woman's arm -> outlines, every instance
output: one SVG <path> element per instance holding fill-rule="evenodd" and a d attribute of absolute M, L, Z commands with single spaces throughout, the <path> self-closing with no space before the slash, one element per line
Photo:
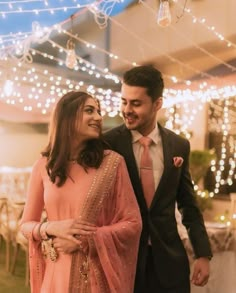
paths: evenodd
<path fill-rule="evenodd" d="M 44 164 L 44 160 L 45 159 L 41 158 L 37 161 L 36 161 L 33 167 L 32 172 L 30 176 L 28 188 L 27 193 L 26 202 L 24 210 L 20 224 L 21 231 L 26 238 L 30 240 L 36 240 L 36 241 L 40 240 L 39 230 L 42 214 L 44 207 L 44 203 L 43 194 L 44 192 L 41 171 Z"/>

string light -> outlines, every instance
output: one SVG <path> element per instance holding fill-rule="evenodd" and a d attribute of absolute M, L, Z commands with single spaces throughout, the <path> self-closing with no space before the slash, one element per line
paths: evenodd
<path fill-rule="evenodd" d="M 171 109 L 171 105 L 178 104 L 185 102 L 183 108 L 183 114 L 175 117 L 175 122 L 178 121 L 179 125 L 183 124 L 185 128 L 181 130 L 188 135 L 191 135 L 191 131 L 189 131 L 192 122 L 197 114 L 197 111 L 201 111 L 201 104 L 211 101 L 213 99 L 225 99 L 225 96 L 234 94 L 236 97 L 236 87 L 234 86 L 231 87 L 227 86 L 223 88 L 213 88 L 212 91 L 206 90 L 206 92 L 200 91 L 194 91 L 178 90 L 171 89 L 165 90 L 164 96 L 165 106 Z M 36 69 L 32 68 L 26 69 L 28 74 L 24 74 L 23 71 L 22 64 L 19 62 L 18 66 L 12 68 L 15 77 L 14 86 L 15 90 L 13 94 L 14 97 L 23 90 L 19 89 L 24 85 L 21 83 L 28 83 L 32 84 L 32 86 L 36 84 L 37 80 L 40 80 L 40 86 L 32 87 L 31 91 L 31 95 L 35 96 L 38 95 L 43 102 L 43 96 L 47 95 L 48 87 L 51 95 L 62 93 L 64 89 L 71 90 L 71 85 L 76 86 L 77 82 L 75 81 L 69 81 L 67 78 L 67 82 L 61 77 L 57 76 L 53 73 L 49 74 L 49 70 L 44 70 L 43 75 L 39 72 L 36 72 Z M 199 101 L 199 109 L 191 109 L 191 105 L 188 105 L 188 101 L 191 102 L 192 100 Z M 117 105 L 117 100 L 119 103 L 119 95 L 115 92 L 114 95 L 116 103 L 114 106 L 116 108 L 115 112 L 119 115 L 119 105 Z M 21 77 L 17 75 L 18 69 L 22 69 Z M 33 98 L 29 99 L 28 103 L 33 104 Z M 109 96 L 105 90 L 103 90 L 105 91 L 107 99 Z M 113 105 L 113 101 L 111 100 L 109 105 Z M 2 99 L 6 98 L 2 93 Z M 5 61 L 7 66 L 9 61 Z M 87 88 L 92 88 L 89 84 Z M 51 111 L 48 109 L 47 113 Z M 112 92 L 111 88 L 109 91 Z M 51 87 L 49 84 L 50 81 Z M 98 93 L 101 95 L 101 92 Z M 112 112 L 113 110 L 109 111 Z"/>
<path fill-rule="evenodd" d="M 22 58 L 18 58 L 19 63 L 13 71 L 14 80 L 12 80 L 12 87 L 10 95 L 3 91 L 0 98 L 8 104 L 14 106 L 20 106 L 27 112 L 32 112 L 37 111 L 45 115 L 49 114 L 58 98 L 62 96 L 67 91 L 73 89 L 84 89 L 97 97 L 101 100 L 102 108 L 102 114 L 113 117 L 119 114 L 119 109 L 120 97 L 119 93 L 113 93 L 111 89 L 107 89 L 97 88 L 92 85 L 81 83 L 58 76 L 51 72 L 47 71 L 41 72 L 31 67 L 26 71 L 27 66 L 23 62 Z M 194 119 L 204 103 L 208 103 L 216 99 L 223 100 L 230 100 L 226 98 L 236 97 L 236 91 L 235 86 L 211 87 L 206 83 L 199 83 L 199 91 L 169 89 L 165 91 L 165 105 L 168 109 L 168 117 L 171 122 L 169 126 L 183 134 L 187 137 L 191 136 L 191 126 Z M 224 111 L 224 117 L 221 130 L 224 136 L 221 148 L 221 157 L 218 164 L 212 162 L 212 166 L 217 177 L 217 183 L 214 190 L 217 194 L 220 185 L 226 184 L 230 185 L 235 178 L 235 169 L 236 153 L 235 140 L 230 136 L 228 127 L 229 123 L 229 105 L 225 104 Z M 79 59 L 79 63 L 81 70 L 85 71 L 89 74 L 93 74 L 103 78 L 116 77 L 104 69 L 100 70 L 93 64 Z M 22 55 L 22 51 L 27 48 L 24 46 L 20 46 L 23 36 L 20 32 L 17 36 L 18 40 L 12 39 L 13 46 L 18 47 L 18 52 L 11 50 L 10 57 L 14 54 Z M 226 178 L 222 177 L 226 161 L 226 142 L 230 144 L 231 156 L 229 159 L 230 169 Z M 61 66 L 65 64 L 65 60 L 57 58 L 49 54 L 28 48 L 29 51 L 35 54 L 44 54 L 44 57 L 52 60 L 56 62 Z M 29 35 L 24 35 L 30 39 L 27 39 L 29 45 L 33 38 L 37 39 L 42 37 L 40 29 L 37 29 Z M 131 64 L 136 67 L 137 63 L 123 59 L 115 54 L 104 50 L 109 57 Z M 28 82 L 32 87 L 30 92 L 22 91 L 23 84 Z M 172 55 L 164 54 L 171 61 L 184 66 L 184 63 L 170 56 Z M 191 100 L 199 100 L 199 108 L 191 109 Z M 186 66 L 189 69 L 206 77 L 215 78 L 210 75 Z M 174 76 L 163 75 L 171 79 L 174 84 L 182 80 Z M 100 50 L 98 47 L 85 41 L 87 47 L 96 50 Z M 50 37 L 51 29 L 43 31 L 47 35 L 47 41 L 51 42 Z M 1 49 L 0 58 L 8 62 L 7 56 L 3 54 Z M 61 48 L 57 45 L 59 50 L 65 53 L 68 48 Z M 206 193 L 199 191 L 198 187 L 198 194 L 203 197 Z M 130 34 L 140 40 L 140 37 L 131 32 Z M 189 86 L 192 83 L 186 79 L 185 84 Z M 71 34 L 58 27 L 64 34 Z M 144 43 L 153 49 L 153 46 L 144 41 Z M 17 71 L 21 68 L 22 77 Z M 3 37 L 3 42 L 8 39 Z M 199 22 L 205 25 L 205 21 Z M 76 39 L 80 39 L 76 36 L 72 37 Z M 22 14 L 22 10 L 17 12 Z M 224 40 L 223 36 L 219 39 Z M 175 103 L 176 108 L 172 107 Z M 119 82 L 119 76 L 116 81 Z M 41 12 L 37 9 L 37 13 Z M 49 97 L 45 100 L 45 96 Z M 55 11 L 52 8 L 51 12 Z"/>
<path fill-rule="evenodd" d="M 33 14 L 38 15 L 43 12 L 49 12 L 51 15 L 58 11 L 62 11 L 66 12 L 70 10 L 80 9 L 84 7 L 86 8 L 94 14 L 94 18 L 97 24 L 101 28 L 106 28 L 108 19 L 116 3 L 121 2 L 118 0 L 106 0 L 96 1 L 91 4 L 91 2 L 83 4 L 78 3 L 75 7 L 75 5 L 69 6 L 67 2 L 68 7 L 62 4 L 64 3 L 58 3 L 56 7 L 49 7 L 48 1 L 30 1 L 24 0 L 26 1 L 11 1 L 7 4 L 10 9 L 7 10 L 1 9 L 1 15 L 4 19 L 8 14 L 16 14 L 29 13 Z M 44 3 L 45 8 L 41 8 L 42 5 L 38 5 L 34 4 L 36 8 L 30 9 L 24 8 L 27 6 L 20 6 L 19 5 L 17 9 L 13 9 L 13 5 L 18 4 L 27 4 L 33 2 L 39 2 L 39 4 Z M 78 2 L 80 0 L 74 0 L 70 2 Z M 4 4 L 1 1 L 0 4 Z M 62 2 L 64 1 L 59 1 Z"/>
<path fill-rule="evenodd" d="M 22 69 L 20 62 L 17 67 L 12 68 L 15 77 L 13 83 L 14 89 L 9 97 L 3 91 L 0 96 L 0 100 L 4 101 L 10 105 L 20 107 L 26 112 L 40 113 L 47 116 L 50 114 L 55 103 L 63 94 L 73 89 L 86 91 L 98 98 L 101 102 L 102 110 L 102 114 L 114 117 L 119 114 L 120 100 L 120 93 L 116 93 L 109 89 L 96 88 L 92 85 L 85 84 L 83 81 L 79 82 L 66 79 L 49 71 L 49 69 L 39 72 L 34 67 L 26 69 L 26 66 Z M 32 86 L 27 90 L 22 88 L 22 83 L 28 83 Z M 18 69 L 21 68 L 21 73 L 18 76 Z M 6 68 L 8 65 L 8 61 L 6 61 Z M 48 98 L 44 99 L 46 95 Z M 2 75 L 1 70 L 0 75 Z"/>
<path fill-rule="evenodd" d="M 7 16 L 5 15 L 13 14 L 17 14 L 28 13 L 37 15 L 42 12 L 49 12 L 52 14 L 56 11 L 65 11 L 70 10 L 79 9 L 83 7 L 85 7 L 88 5 L 83 5 L 77 4 L 76 6 L 72 6 L 56 7 L 51 8 L 33 9 L 24 9 L 10 10 L 12 11 L 6 10 L 7 11 L 2 10 L 1 13 L 2 17 L 4 18 Z"/>
<path fill-rule="evenodd" d="M 205 27 L 209 32 L 213 34 L 221 41 L 225 42 L 228 48 L 229 47 L 233 46 L 232 47 L 236 48 L 236 44 L 235 44 L 229 40 L 227 38 L 217 31 L 216 30 L 214 25 L 207 25 L 207 20 L 204 18 L 199 18 L 194 15 L 189 8 L 186 8 L 181 5 L 177 0 L 176 3 L 176 4 L 184 9 L 185 12 L 192 18 L 192 22 L 195 24 L 197 23 Z"/>
<path fill-rule="evenodd" d="M 81 70 L 85 72 L 89 72 L 97 78 L 99 78 L 103 77 L 106 79 L 108 79 L 113 81 L 116 83 L 120 83 L 120 78 L 117 76 L 113 74 L 105 68 L 101 68 L 90 62 L 86 60 L 81 57 L 79 57 L 79 62 Z M 33 52 L 41 55 L 45 57 L 45 58 L 49 58 L 55 60 L 59 65 L 63 65 L 64 63 L 64 61 L 62 59 L 56 58 L 54 56 L 46 54 L 46 56 L 44 53 L 34 49 Z M 67 52 L 65 48 L 51 40 L 49 42 L 51 43 L 54 48 L 58 48 L 60 52 Z M 74 70 L 78 70 L 78 67 L 75 67 Z"/>
<path fill-rule="evenodd" d="M 167 54 L 164 54 L 173 62 L 177 62 L 178 64 L 190 69 L 196 73 L 201 74 L 199 75 L 207 77 L 211 78 L 215 78 L 214 77 L 210 75 L 195 69 L 188 65 L 174 58 Z M 187 85 L 190 85 L 192 81 L 180 79 L 174 76 L 171 76 L 164 74 L 164 77 L 169 79 L 173 82 L 176 83 L 183 82 Z M 138 64 L 134 62 L 130 62 L 121 58 L 116 55 L 109 52 L 107 52 L 110 58 L 118 59 L 126 63 L 128 63 L 129 62 L 131 65 L 135 66 Z M 32 62 L 29 55 L 27 55 L 25 59 L 26 61 L 31 62 Z M 93 48 L 97 50 L 99 50 L 98 48 L 91 44 L 91 48 Z M 50 34 L 50 31 L 53 31 L 49 29 L 48 30 L 48 34 Z M 89 43 L 86 45 L 90 47 L 90 44 Z M 53 29 L 57 28 L 56 27 L 55 25 Z M 30 42 L 28 41 L 27 43 L 29 44 Z M 67 34 L 71 34 L 69 33 L 67 32 Z M 76 36 L 73 37 L 76 38 Z M 27 51 L 26 49 L 25 52 Z M 19 49 L 19 46 L 18 47 Z"/>
<path fill-rule="evenodd" d="M 189 139 L 191 136 L 191 125 L 197 113 L 202 110 L 204 103 L 209 103 L 211 108 L 215 109 L 215 112 L 210 114 L 210 120 L 209 131 L 222 133 L 222 140 L 220 148 L 220 155 L 218 159 L 211 162 L 210 167 L 211 172 L 215 175 L 215 188 L 208 194 L 201 190 L 198 185 L 194 183 L 194 188 L 197 195 L 203 198 L 209 197 L 214 197 L 215 194 L 219 194 L 221 186 L 232 186 L 236 179 L 236 148 L 235 129 L 233 126 L 233 121 L 236 121 L 236 113 L 232 110 L 236 108 L 236 88 L 234 87 L 225 86 L 224 88 L 214 88 L 208 97 L 204 97 L 198 92 L 189 90 L 185 91 L 177 90 L 175 94 L 183 95 L 185 93 L 181 102 L 176 102 L 173 97 L 174 102 L 170 107 L 166 109 L 166 116 L 167 118 L 166 127 L 171 129 L 177 133 L 183 135 Z M 166 96 L 174 91 L 169 89 L 164 92 Z M 193 107 L 191 103 L 197 101 L 198 107 Z"/>
<path fill-rule="evenodd" d="M 209 52 L 205 49 L 198 45 L 194 42 L 188 38 L 187 38 L 185 34 L 180 32 L 175 28 L 172 26 L 170 26 L 170 28 L 186 40 L 191 41 L 191 42 L 194 46 L 196 48 L 207 55 L 208 56 L 216 61 L 217 61 L 217 63 L 223 64 L 233 72 L 234 71 L 236 71 L 236 67 L 232 66 L 232 65 L 225 62 L 219 58 L 215 56 Z M 203 72 L 199 71 L 198 74 L 199 74 L 203 77 L 206 77 L 212 79 L 218 79 L 218 77 L 212 75 L 205 72 Z M 140 3 L 145 7 L 148 9 L 155 15 L 155 10 L 142 0 L 140 0 Z M 198 70 L 197 70 L 190 66 L 181 64 L 184 67 L 188 68 L 193 71 L 197 72 Z M 174 58 L 169 58 L 169 56 L 167 56 L 172 62 Z M 178 59 L 177 62 L 180 63 L 182 62 L 178 62 Z M 167 0 L 163 0 L 165 1 Z M 166 53 L 165 55 L 167 55 Z M 176 63 L 176 60 L 175 61 Z"/>
<path fill-rule="evenodd" d="M 12 4 L 27 3 L 42 2 L 47 2 L 44 0 L 18 0 L 16 1 L 10 1 L 6 2 L 6 1 L 4 2 L 0 1 L 0 4 L 5 4 L 9 3 L 8 4 L 11 8 Z"/>
<path fill-rule="evenodd" d="M 7 79 L 4 85 L 3 89 L 6 96 L 6 97 L 10 97 L 13 91 L 13 82 L 11 80 Z"/>
<path fill-rule="evenodd" d="M 211 130 L 222 134 L 222 138 L 221 145 L 220 155 L 217 162 L 212 160 L 211 165 L 211 170 L 215 175 L 215 184 L 214 191 L 216 194 L 220 192 L 220 187 L 224 185 L 231 186 L 236 178 L 236 172 L 235 174 L 236 166 L 236 140 L 231 133 L 232 129 L 231 125 L 233 118 L 230 119 L 231 114 L 230 113 L 230 106 L 234 107 L 233 100 L 236 98 L 225 97 L 224 99 L 219 101 L 223 106 L 215 108 L 215 103 L 211 102 L 212 113 L 210 113 L 210 116 L 213 116 L 213 125 L 211 125 Z M 226 164 L 229 165 L 229 169 L 226 173 Z M 232 116 L 236 114 L 233 112 Z"/>

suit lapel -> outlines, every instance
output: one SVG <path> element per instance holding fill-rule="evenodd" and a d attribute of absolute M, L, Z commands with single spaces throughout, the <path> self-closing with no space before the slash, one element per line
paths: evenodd
<path fill-rule="evenodd" d="M 128 170 L 133 187 L 135 193 L 140 206 L 140 207 L 144 207 L 147 208 L 145 199 L 143 193 L 141 183 L 139 178 L 139 174 L 136 162 L 133 151 L 132 140 L 131 133 L 125 126 L 120 129 L 120 133 L 118 137 L 120 138 L 119 147 L 120 151 L 121 150 L 120 154 L 121 153 L 125 159 Z"/>
<path fill-rule="evenodd" d="M 172 163 L 173 153 L 173 146 L 172 141 L 167 131 L 163 127 L 158 124 L 162 141 L 163 150 L 164 168 L 163 173 L 161 177 L 160 181 L 155 193 L 150 209 L 153 208 L 158 198 L 161 194 L 160 190 L 161 191 L 165 185 L 167 180 L 168 180 L 168 174 L 172 167 L 173 161 Z"/>

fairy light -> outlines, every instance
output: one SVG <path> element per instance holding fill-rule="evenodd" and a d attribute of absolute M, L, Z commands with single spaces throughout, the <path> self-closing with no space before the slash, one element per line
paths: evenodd
<path fill-rule="evenodd" d="M 65 33 L 71 37 L 72 37 L 85 43 L 87 46 L 97 50 L 105 52 L 109 57 L 110 58 L 118 59 L 123 62 L 128 63 L 131 65 L 135 66 L 138 64 L 134 62 L 131 62 L 112 53 L 99 48 L 93 44 L 84 41 L 76 36 L 72 36 L 74 35 L 61 29 L 60 25 L 56 25 L 52 27 L 54 28 L 48 29 L 47 27 L 47 33 L 49 38 L 50 33 L 52 30 L 53 29 L 57 29 L 59 34 L 60 33 L 62 32 Z M 187 80 L 183 80 L 173 76 L 165 75 L 164 73 L 164 77 L 169 79 L 174 83 L 181 81 L 185 82 L 186 85 L 190 85 L 191 83 L 191 81 Z M 45 53 L 45 58 L 48 58 L 52 60 L 55 60 L 55 57 L 52 56 Z M 175 58 L 171 57 L 168 55 L 172 61 L 179 62 Z M 63 61 L 59 61 L 59 66 L 63 65 Z M 202 73 L 199 71 L 195 72 L 203 75 L 206 73 Z M 185 66 L 190 67 L 183 63 L 179 61 L 182 65 Z M 33 49 L 32 52 L 33 56 L 35 53 L 35 52 Z M 100 75 L 96 74 L 96 78 L 97 77 Z M 27 56 L 26 61 L 28 57 L 29 59 L 29 56 Z M 78 68 L 74 68 L 77 70 L 78 70 Z M 60 49 L 61 51 L 64 49 Z M 190 69 L 194 70 L 193 68 Z M 114 75 L 110 75 L 113 76 L 114 78 Z M 26 42 L 29 43 L 29 41 Z"/>
<path fill-rule="evenodd" d="M 234 113 L 230 114 L 230 108 L 233 104 L 236 94 L 234 85 L 233 87 L 226 86 L 223 88 L 213 88 L 211 99 L 209 91 L 208 97 L 202 97 L 202 93 L 188 90 L 184 91 L 179 90 L 175 91 L 172 89 L 165 91 L 165 97 L 167 98 L 169 93 L 170 94 L 176 93 L 178 100 L 178 95 L 183 95 L 182 104 L 181 102 L 177 103 L 173 98 L 174 104 L 166 109 L 166 116 L 167 118 L 166 127 L 171 129 L 179 134 L 185 135 L 185 137 L 189 139 L 191 134 L 191 123 L 197 114 L 202 108 L 204 103 L 212 102 L 216 100 L 222 101 L 224 104 L 223 108 L 216 109 L 220 112 L 216 115 L 223 118 L 221 122 L 217 120 L 215 123 L 218 128 L 218 132 L 222 133 L 221 153 L 219 158 L 217 161 L 213 160 L 210 165 L 211 170 L 215 176 L 215 186 L 213 191 L 210 196 L 212 197 L 216 194 L 218 194 L 222 185 L 232 185 L 236 177 L 236 139 L 230 134 L 231 128 L 231 115 L 235 115 Z M 204 192 L 201 191 L 197 185 L 195 185 L 195 190 L 200 197 L 205 197 Z M 198 107 L 192 108 L 191 102 L 196 100 L 197 95 L 199 100 Z M 225 175 L 226 168 L 226 164 L 230 167 Z M 227 156 L 227 149 L 229 149 L 229 152 Z M 226 162 L 228 156 L 229 157 L 227 162 Z M 220 114 L 222 110 L 223 114 Z M 223 176 L 224 173 L 225 179 Z"/>
<path fill-rule="evenodd" d="M 65 11 L 65 9 L 68 10 L 72 10 L 87 6 L 87 4 L 83 5 L 77 4 L 76 6 L 72 6 L 56 7 L 51 8 L 33 9 L 26 9 L 20 8 L 16 10 L 5 10 L 7 11 L 2 10 L 1 12 L 2 16 L 6 17 L 6 15 L 12 14 L 16 14 L 29 13 L 37 15 L 42 12 L 49 12 L 50 14 L 54 14 L 55 11 Z"/>
<path fill-rule="evenodd" d="M 231 129 L 230 111 L 230 107 L 234 98 L 227 97 L 223 99 L 224 104 L 222 108 L 215 108 L 216 113 L 214 115 L 219 117 L 218 119 L 214 118 L 213 123 L 218 126 L 214 128 L 220 133 L 222 133 L 222 138 L 220 154 L 217 165 L 215 161 L 211 161 L 211 170 L 215 175 L 215 184 L 214 191 L 216 194 L 220 192 L 220 187 L 224 185 L 232 185 L 234 180 L 236 179 L 235 173 L 236 151 L 236 141 L 230 133 Z M 229 169 L 226 173 L 226 163 L 229 167 Z M 228 157 L 228 161 L 226 162 L 227 157 Z M 214 107 L 214 104 L 211 106 Z"/>
<path fill-rule="evenodd" d="M 167 118 L 166 127 L 170 128 L 171 129 L 175 132 L 179 134 L 183 134 L 187 139 L 191 139 L 191 127 L 194 121 L 197 114 L 203 109 L 203 104 L 206 103 L 202 100 L 201 100 L 197 107 L 192 107 L 192 103 L 193 99 L 189 102 L 178 103 L 166 109 L 166 113 L 165 114 Z M 176 111 L 180 111 L 177 114 Z"/>
<path fill-rule="evenodd" d="M 115 19 L 114 18 L 110 18 L 110 21 L 120 27 L 132 37 L 137 41 L 145 45 L 149 48 L 153 50 L 166 57 L 170 61 L 182 66 L 187 69 L 194 73 L 199 74 L 203 77 L 211 79 L 215 79 L 217 78 L 205 72 L 203 72 L 191 66 L 190 65 L 175 58 L 169 54 L 165 53 L 167 52 L 160 51 L 160 50 L 156 45 L 155 47 L 148 42 L 144 39 L 142 38 L 134 32 L 130 30 L 129 30 Z M 141 0 L 140 1 L 140 3 L 149 9 L 151 9 L 155 14 L 155 11 L 151 8 L 146 3 Z M 187 81 L 180 78 L 178 78 L 178 81 L 186 82 Z M 165 75 L 163 74 L 165 76 L 171 79 L 172 81 L 172 76 Z"/>
<path fill-rule="evenodd" d="M 172 30 L 177 34 L 187 41 L 192 43 L 195 48 L 196 48 L 205 54 L 212 59 L 224 65 L 229 69 L 233 71 L 235 71 L 236 69 L 236 67 L 235 67 L 219 58 L 214 55 L 207 50 L 200 46 L 195 42 L 187 37 L 186 34 L 179 31 L 172 25 L 170 27 L 171 31 Z M 155 15 L 155 11 L 152 7 L 142 0 L 140 0 L 140 2 L 143 6 L 151 11 L 153 15 Z M 213 76 L 204 72 L 201 72 L 202 76 L 204 76 L 208 75 L 208 77 L 213 78 Z M 164 1 L 160 3 L 165 3 L 167 2 L 169 4 L 167 0 L 161 0 Z M 206 22 L 205 21 L 203 18 L 202 23 Z M 192 68 L 191 68 L 192 70 L 194 69 Z"/>
<path fill-rule="evenodd" d="M 212 89 L 206 84 L 199 84 L 199 91 L 193 91 L 189 90 L 188 92 L 182 91 L 176 91 L 170 88 L 169 92 L 165 93 L 165 107 L 170 107 L 171 110 L 173 105 L 177 100 L 177 105 L 183 107 L 182 113 L 173 117 L 172 123 L 180 125 L 183 124 L 183 128 L 178 130 L 183 132 L 187 135 L 190 135 L 191 131 L 190 130 L 192 122 L 197 114 L 202 108 L 192 110 L 189 103 L 194 99 L 199 100 L 199 105 L 202 106 L 205 102 L 210 102 L 214 99 L 224 99 L 233 95 L 235 95 L 235 88 L 232 86 Z M 110 115 L 117 115 L 119 112 L 119 96 L 115 94 L 115 101 L 112 100 L 112 95 L 104 90 L 99 91 L 99 97 L 104 105 L 105 109 L 109 110 Z M 78 85 L 72 81 L 64 88 L 65 80 L 60 81 L 46 78 L 43 87 L 47 88 L 51 82 L 54 86 L 53 93 L 59 96 L 66 92 L 65 91 Z M 83 69 L 84 70 L 100 79 L 102 75 L 109 79 L 114 76 L 106 73 L 105 69 L 99 72 L 94 64 L 89 66 L 94 66 L 94 68 L 88 67 L 89 64 L 80 60 L 80 64 L 84 64 Z M 107 52 L 109 58 L 113 58 L 122 62 L 126 62 L 134 66 L 139 65 L 135 62 L 131 62 L 128 60 L 122 59 L 121 57 L 110 52 Z M 57 101 L 52 99 L 52 103 L 47 103 L 47 107 L 41 102 L 42 113 L 46 114 L 50 112 L 50 105 Z M 66 62 L 49 54 L 45 54 L 45 58 L 48 58 L 56 62 L 61 66 Z M 176 83 L 182 80 L 177 77 L 173 76 L 164 75 L 164 77 L 168 78 Z M 35 88 L 33 95 L 38 96 L 38 99 L 42 98 L 43 93 L 36 90 Z M 218 183 L 222 183 L 221 173 L 218 172 L 218 166 L 214 165 L 217 175 L 220 179 Z M 99 48 L 93 44 L 87 43 L 87 47 L 95 50 L 99 50 Z M 109 99 L 109 105 L 115 105 L 115 110 L 113 111 L 107 107 L 108 102 L 103 100 Z M 32 85 L 37 78 L 28 77 L 28 80 Z M 89 89 L 96 94 L 98 94 L 98 89 L 91 88 L 88 84 Z M 180 62 L 171 56 L 169 56 L 171 61 L 181 64 Z M 183 80 L 187 86 L 191 86 L 191 81 L 187 80 Z M 233 170 L 235 170 L 235 165 L 231 164 L 231 168 L 229 174 L 232 174 Z M 225 152 L 222 146 L 222 160 L 225 160 Z M 229 123 L 227 115 L 226 113 L 224 122 L 225 124 Z M 227 129 L 221 129 L 225 136 L 228 134 Z M 12 99 L 8 103 L 13 104 L 18 102 Z M 26 109 L 31 109 L 33 112 L 33 107 L 29 105 Z M 202 19 L 201 24 L 206 24 L 206 20 Z M 19 99 L 19 103 L 23 103 L 23 99 Z M 19 62 L 18 67 L 22 66 L 22 62 Z M 212 32 L 217 31 L 212 26 Z M 62 48 L 60 48 L 60 53 L 64 52 Z M 62 32 L 60 26 L 57 30 Z M 187 101 L 187 103 L 183 105 L 183 101 Z M 170 119 L 172 119 L 171 115 L 172 109 L 170 112 Z M 235 155 L 231 161 L 235 161 Z M 33 75 L 33 73 L 29 73 L 28 76 Z M 220 40 L 225 40 L 222 36 Z M 177 99 L 172 99 L 175 95 Z M 37 53 L 36 51 L 32 51 L 32 53 Z M 19 42 L 21 36 L 19 34 Z M 16 41 L 15 44 L 20 45 Z M 26 78 L 24 82 L 28 82 Z M 224 167 L 223 163 L 220 167 Z M 82 85 L 86 87 L 88 85 Z M 44 109 L 48 107 L 48 110 Z M 208 77 L 213 77 L 209 75 Z M 14 94 L 16 96 L 15 91 Z"/>
<path fill-rule="evenodd" d="M 88 72 L 91 76 L 91 74 L 96 76 L 98 78 L 101 76 L 106 77 L 104 78 L 112 80 L 116 83 L 120 83 L 121 79 L 116 75 L 112 73 L 106 68 L 101 68 L 96 66 L 95 64 L 88 61 L 76 55 L 76 58 L 79 59 L 79 63 L 82 64 L 86 65 L 82 67 L 81 66 L 81 70 Z M 58 49 L 60 51 L 58 52 L 63 52 L 67 53 L 67 52 L 66 48 L 63 47 L 57 43 L 51 40 L 49 40 L 53 47 Z M 55 61 L 59 62 L 63 62 L 63 60 L 58 58 L 54 59 Z M 41 54 L 43 53 L 38 50 L 34 50 L 36 53 Z M 90 69 L 91 68 L 95 71 L 91 71 Z M 48 58 L 48 56 L 45 57 Z"/>
<path fill-rule="evenodd" d="M 56 13 L 54 12 L 61 11 L 67 12 L 69 10 L 81 9 L 81 8 L 85 7 L 89 10 L 94 14 L 94 18 L 97 24 L 100 28 L 103 28 L 107 26 L 107 23 L 109 16 L 115 5 L 120 0 L 111 0 L 107 2 L 106 0 L 99 1 L 95 3 L 87 3 L 83 4 L 77 3 L 77 0 L 74 0 L 73 2 L 77 5 L 70 6 L 66 6 L 62 3 L 57 3 L 57 7 L 49 7 L 48 2 L 44 0 L 44 9 L 43 7 L 42 9 L 40 4 L 37 8 L 36 4 L 35 4 L 33 9 L 28 9 L 27 10 L 28 6 L 23 4 L 31 3 L 30 2 L 25 1 L 9 2 L 8 6 L 8 10 L 1 9 L 1 14 L 3 18 L 10 14 L 28 13 L 38 15 L 43 12 L 47 12 L 51 14 L 52 15 Z M 21 2 L 22 6 L 18 6 L 17 8 L 13 7 L 12 3 L 13 4 L 20 4 Z M 109 5 L 106 4 L 109 2 Z M 64 1 L 60 1 L 58 2 L 62 2 Z M 41 0 L 40 3 L 42 3 Z"/>
<path fill-rule="evenodd" d="M 19 82 L 14 84 L 15 91 L 8 98 L 4 92 L 1 95 L 1 99 L 5 100 L 7 104 L 14 105 L 18 104 L 27 112 L 31 111 L 36 113 L 39 110 L 42 114 L 47 115 L 51 112 L 52 108 L 57 100 L 64 94 L 68 91 L 74 88 L 78 90 L 81 86 L 83 90 L 87 91 L 96 96 L 101 100 L 101 105 L 104 109 L 103 108 L 103 113 L 108 115 L 115 116 L 119 114 L 119 109 L 120 93 L 113 93 L 111 89 L 107 89 L 97 88 L 92 85 L 87 85 L 83 82 L 78 82 L 62 78 L 62 76 L 56 76 L 47 70 L 42 73 L 38 73 L 35 68 L 29 69 L 26 68 L 25 75 L 23 74 L 20 78 L 18 75 L 18 68 L 14 67 L 12 70 L 15 72 L 16 78 Z M 20 92 L 20 87 L 22 86 L 22 82 L 26 83 L 29 82 L 34 85 L 28 93 L 24 92 L 25 99 L 16 99 L 13 97 L 17 96 L 17 91 Z M 42 89 L 42 85 L 46 88 L 51 88 L 51 92 L 48 94 L 48 91 Z M 49 95 L 49 99 L 45 101 L 44 96 Z M 57 97 L 51 97 L 55 95 Z M 39 81 L 35 83 L 38 79 Z"/>
<path fill-rule="evenodd" d="M 8 79 L 7 79 L 4 85 L 3 89 L 6 96 L 8 97 L 12 95 L 14 87 L 14 85 L 13 81 L 12 81 Z"/>
<path fill-rule="evenodd" d="M 209 198 L 214 198 L 215 195 L 214 192 L 207 192 L 203 190 L 200 189 L 198 185 L 193 182 L 195 181 L 192 181 L 193 185 L 193 188 L 195 192 L 197 195 L 198 196 L 202 198 L 211 197 Z"/>
<path fill-rule="evenodd" d="M 204 90 L 179 89 L 177 90 L 173 88 L 169 88 L 164 90 L 164 106 L 165 108 L 169 108 L 174 105 L 179 104 L 181 104 L 185 102 L 197 101 L 202 104 L 206 102 L 209 102 L 213 100 L 224 100 L 230 97 L 236 96 L 236 87 L 233 83 L 233 85 L 218 86 L 216 85 L 206 88 Z"/>
<path fill-rule="evenodd" d="M 225 42 L 226 46 L 229 47 L 233 46 L 232 47 L 236 48 L 236 44 L 235 44 L 226 38 L 220 33 L 217 31 L 216 30 L 214 25 L 209 24 L 208 26 L 207 21 L 205 18 L 199 18 L 194 15 L 189 8 L 185 8 L 180 4 L 182 3 L 176 2 L 178 6 L 179 6 L 192 18 L 192 22 L 195 24 L 197 24 L 197 23 L 203 26 L 211 33 L 216 36 L 219 40 Z"/>

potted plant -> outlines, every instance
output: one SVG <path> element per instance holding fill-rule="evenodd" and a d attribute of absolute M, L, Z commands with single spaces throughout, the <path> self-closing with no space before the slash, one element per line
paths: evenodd
<path fill-rule="evenodd" d="M 192 150 L 190 154 L 190 169 L 191 175 L 195 185 L 203 187 L 197 190 L 196 191 L 196 197 L 199 207 L 200 208 L 202 212 L 207 209 L 211 209 L 212 207 L 212 198 L 208 190 L 204 189 L 203 184 L 203 179 L 207 172 L 210 165 L 211 161 L 216 159 L 216 156 L 213 150 Z"/>

